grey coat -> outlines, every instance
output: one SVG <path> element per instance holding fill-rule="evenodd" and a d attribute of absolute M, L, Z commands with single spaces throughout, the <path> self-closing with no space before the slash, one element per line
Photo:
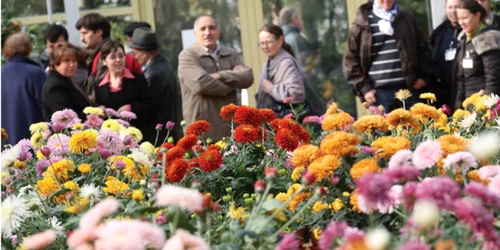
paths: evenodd
<path fill-rule="evenodd" d="M 304 80 L 296 59 L 283 49 L 282 48 L 273 59 L 268 59 L 266 63 L 264 64 L 261 76 L 259 82 L 260 83 L 259 90 L 256 96 L 257 106 L 259 108 L 272 108 L 274 102 L 273 99 L 278 102 L 282 102 L 286 97 L 293 97 L 292 103 L 297 104 L 301 104 L 305 102 L 305 93 Z M 262 91 L 262 83 L 264 79 L 266 79 L 272 82 L 273 86 L 269 94 Z"/>

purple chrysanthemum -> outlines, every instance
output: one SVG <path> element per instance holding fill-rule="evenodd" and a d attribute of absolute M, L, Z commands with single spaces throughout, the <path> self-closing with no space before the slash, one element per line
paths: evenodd
<path fill-rule="evenodd" d="M 494 222 L 495 218 L 488 209 L 484 208 L 481 204 L 471 199 L 465 198 L 457 200 L 454 204 L 454 208 L 455 214 L 459 221 L 469 226 L 476 236 L 476 237 L 483 238 L 487 241 L 494 242 L 500 242 L 499 237 L 494 226 Z M 500 245 L 496 246 L 500 248 Z"/>
<path fill-rule="evenodd" d="M 276 247 L 275 250 L 298 250 L 299 248 L 299 242 L 296 240 L 295 235 L 296 234 L 286 234 Z"/>
<path fill-rule="evenodd" d="M 122 150 L 124 146 L 123 142 L 120 137 L 119 134 L 111 130 L 108 129 L 99 131 L 99 135 L 98 135 L 96 148 L 99 152 L 105 149 L 110 151 L 112 155 L 113 154 L 116 154 Z"/>
<path fill-rule="evenodd" d="M 359 193 L 358 200 L 361 210 L 367 213 L 377 209 L 378 206 L 384 206 L 392 201 L 389 192 L 392 187 L 392 183 L 390 178 L 381 174 L 371 172 L 373 173 L 368 173 L 359 178 L 356 182 L 356 186 Z"/>
<path fill-rule="evenodd" d="M 50 164 L 50 162 L 49 161 L 45 159 L 42 159 L 37 162 L 35 170 L 36 170 L 37 176 L 38 177 L 40 177 L 45 171 Z"/>
<path fill-rule="evenodd" d="M 52 115 L 51 120 L 53 124 L 60 123 L 65 125 L 65 128 L 70 128 L 75 124 L 80 123 L 81 121 L 78 117 L 78 115 L 73 110 L 69 109 L 64 109 L 60 111 L 57 111 Z"/>
<path fill-rule="evenodd" d="M 347 223 L 345 222 L 339 222 L 333 221 L 328 224 L 328 225 L 324 230 L 321 235 L 320 239 L 318 243 L 320 247 L 320 249 L 324 250 L 328 250 L 332 249 L 332 245 L 335 241 L 336 238 L 343 238 L 344 236 L 345 231 L 348 227 Z"/>
<path fill-rule="evenodd" d="M 431 247 L 428 245 L 418 240 L 410 240 L 399 247 L 400 250 L 431 250 Z"/>
<path fill-rule="evenodd" d="M 448 177 L 433 177 L 431 178 L 426 178 L 420 183 L 419 183 L 415 193 L 416 198 L 421 199 L 431 199 L 435 201 L 437 206 L 441 209 L 445 209 L 452 210 L 454 205 L 455 200 L 459 199 L 461 195 L 461 189 L 457 182 L 452 179 Z"/>
<path fill-rule="evenodd" d="M 116 117 L 120 117 L 119 113 L 113 109 L 109 108 L 106 108 L 105 111 L 106 115 L 110 118 Z"/>
<path fill-rule="evenodd" d="M 63 134 L 55 134 L 48 138 L 47 146 L 49 147 L 50 151 L 51 149 L 52 154 L 60 156 L 64 154 L 68 154 L 70 150 L 69 149 L 69 138 L 67 135 Z"/>
<path fill-rule="evenodd" d="M 394 168 L 390 169 L 384 169 L 382 173 L 384 175 L 390 178 L 393 183 L 397 182 L 401 182 L 410 180 L 414 180 L 420 176 L 420 171 L 413 167 L 409 166 L 405 166 L 405 167 Z"/>
<path fill-rule="evenodd" d="M 476 182 L 473 182 L 468 184 L 465 188 L 465 193 L 469 195 L 477 198 L 481 200 L 482 202 L 486 207 L 500 209 L 500 197 L 497 196 L 486 187 L 485 186 L 481 184 Z"/>
<path fill-rule="evenodd" d="M 122 111 L 119 113 L 119 117 L 122 119 L 128 120 L 135 119 L 137 118 L 136 114 L 132 112 L 128 111 Z"/>

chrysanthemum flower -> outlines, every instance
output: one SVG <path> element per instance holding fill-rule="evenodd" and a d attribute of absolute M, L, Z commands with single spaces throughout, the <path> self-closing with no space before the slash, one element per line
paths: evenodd
<path fill-rule="evenodd" d="M 206 150 L 211 150 L 213 149 L 219 151 L 223 148 L 219 145 L 217 144 L 212 144 L 208 146 Z"/>
<path fill-rule="evenodd" d="M 413 153 L 412 162 L 415 167 L 420 170 L 426 169 L 432 167 L 438 160 L 442 153 L 441 146 L 440 142 L 436 141 L 426 141 L 419 144 Z"/>
<path fill-rule="evenodd" d="M 138 182 L 145 178 L 149 170 L 149 167 L 146 165 L 141 164 L 137 163 L 139 164 L 127 164 L 124 170 L 123 171 L 124 175 L 130 179 Z"/>
<path fill-rule="evenodd" d="M 485 207 L 491 208 L 500 209 L 500 197 L 499 197 L 488 189 L 488 188 L 481 184 L 476 182 L 472 182 L 465 186 L 465 192 L 467 195 L 475 197 L 479 199 L 483 203 Z"/>
<path fill-rule="evenodd" d="M 439 120 L 440 116 L 440 114 L 436 108 L 432 106 L 424 104 L 425 103 L 416 103 L 410 108 L 410 112 L 418 117 L 418 119 L 424 123 L 426 123 L 431 119 L 435 121 Z"/>
<path fill-rule="evenodd" d="M 322 129 L 325 131 L 337 129 L 340 130 L 345 130 L 349 128 L 352 124 L 354 119 L 347 113 L 343 112 L 339 112 L 341 113 L 337 113 L 330 115 L 326 116 L 322 123 Z"/>
<path fill-rule="evenodd" d="M 259 111 L 262 117 L 264 122 L 270 122 L 275 119 L 276 119 L 276 115 L 272 109 L 264 108 L 265 109 L 260 109 Z"/>
<path fill-rule="evenodd" d="M 30 140 L 32 144 L 35 148 L 40 148 L 42 145 L 43 139 L 43 135 L 40 133 L 35 133 L 31 136 Z"/>
<path fill-rule="evenodd" d="M 198 139 L 196 135 L 192 134 L 187 134 L 177 142 L 177 146 L 179 146 L 183 148 L 183 149 L 187 151 L 192 149 L 192 147 L 196 145 L 198 141 Z"/>
<path fill-rule="evenodd" d="M 73 173 L 75 169 L 74 163 L 72 161 L 65 159 L 63 159 L 49 166 L 44 174 L 45 177 L 49 177 L 56 178 L 61 181 L 65 181 L 69 179 L 71 173 Z"/>
<path fill-rule="evenodd" d="M 288 207 L 290 211 L 294 212 L 300 203 L 305 202 L 306 202 L 310 195 L 310 193 L 299 193 L 291 200 Z"/>
<path fill-rule="evenodd" d="M 464 224 L 470 227 L 471 231 L 478 236 L 482 237 L 482 240 L 496 242 L 496 248 L 500 247 L 500 239 L 497 231 L 494 225 L 495 218 L 490 211 L 484 207 L 479 203 L 471 199 L 467 198 L 462 198 L 464 199 L 459 199 L 455 202 L 454 207 L 455 214 L 459 221 Z"/>
<path fill-rule="evenodd" d="M 308 172 L 309 172 L 313 173 L 316 177 L 316 182 L 321 182 L 324 178 L 329 179 L 333 176 L 334 172 L 340 165 L 340 161 L 338 157 L 336 156 L 331 155 L 327 155 L 318 158 L 311 163 L 308 168 Z"/>
<path fill-rule="evenodd" d="M 187 127 L 187 134 L 193 134 L 197 136 L 199 136 L 204 133 L 207 133 L 211 128 L 210 123 L 205 120 L 198 120 L 200 121 L 196 121 Z"/>
<path fill-rule="evenodd" d="M 349 200 L 349 204 L 351 205 L 353 211 L 358 213 L 362 213 L 363 212 L 359 206 L 358 201 L 358 190 L 354 190 L 351 195 Z"/>
<path fill-rule="evenodd" d="M 72 214 L 76 214 L 82 211 L 87 207 L 88 202 L 89 201 L 85 198 L 78 199 L 78 197 L 74 197 L 76 198 L 68 203 L 66 201 L 66 206 L 64 210 L 66 212 Z"/>
<path fill-rule="evenodd" d="M 395 98 L 401 101 L 404 101 L 412 96 L 411 92 L 407 89 L 400 89 L 399 91 L 395 92 Z"/>
<path fill-rule="evenodd" d="M 236 142 L 243 143 L 252 143 L 258 141 L 261 137 L 258 132 L 257 128 L 252 125 L 246 124 L 242 124 L 235 128 L 234 134 L 234 138 Z"/>
<path fill-rule="evenodd" d="M 78 115 L 73 110 L 69 109 L 62 109 L 64 110 L 57 111 L 52 115 L 51 119 L 52 123 L 57 123 L 64 124 L 64 128 L 70 128 L 75 124 L 80 123 L 81 121 L 78 117 Z"/>
<path fill-rule="evenodd" d="M 203 195 L 195 189 L 191 189 L 170 185 L 166 185 L 161 187 L 158 191 L 156 195 L 156 204 L 160 206 L 176 205 L 185 210 L 192 212 L 199 212 L 203 210 Z"/>
<path fill-rule="evenodd" d="M 119 135 L 119 134 L 114 131 L 109 129 L 107 129 L 99 131 L 99 134 L 97 138 L 97 142 L 96 149 L 100 151 L 105 149 L 110 151 L 111 154 L 118 154 L 124 147 L 123 141 L 122 140 Z"/>
<path fill-rule="evenodd" d="M 301 179 L 304 171 L 305 169 L 305 167 L 298 166 L 300 167 L 297 167 L 292 171 L 291 178 L 293 181 L 297 181 Z"/>
<path fill-rule="evenodd" d="M 83 130 L 85 131 L 78 132 L 71 136 L 69 140 L 69 147 L 72 153 L 79 154 L 85 153 L 96 146 L 98 133 L 94 130 Z"/>
<path fill-rule="evenodd" d="M 188 169 L 188 163 L 183 160 L 185 159 L 179 158 L 178 158 L 173 161 L 167 166 L 166 171 L 167 177 L 170 182 L 174 182 L 177 183 L 181 181 L 184 177 Z"/>
<path fill-rule="evenodd" d="M 33 134 L 38 133 L 42 133 L 48 129 L 50 128 L 46 122 L 37 122 L 39 123 L 35 123 L 31 125 L 30 125 L 29 129 L 32 135 Z"/>
<path fill-rule="evenodd" d="M 256 126 L 256 127 L 261 125 L 263 121 L 263 119 L 262 115 L 257 108 L 252 107 L 248 106 L 240 106 L 237 110 L 234 115 L 234 119 L 236 123 L 243 124 L 248 124 Z"/>
<path fill-rule="evenodd" d="M 216 150 L 207 150 L 201 155 L 200 156 L 198 161 L 201 169 L 206 172 L 210 172 L 219 168 L 222 163 L 223 159 L 223 158 L 220 152 Z"/>
<path fill-rule="evenodd" d="M 421 182 L 417 185 L 415 192 L 415 197 L 418 199 L 432 199 L 440 209 L 447 209 L 449 210 L 453 208 L 453 203 L 461 197 L 461 189 L 458 183 L 452 179 L 448 177 L 433 177 L 429 178 L 426 178 Z"/>
<path fill-rule="evenodd" d="M 387 121 L 383 116 L 377 115 L 367 115 L 369 116 L 364 116 L 358 119 L 353 125 L 354 129 L 355 129 L 360 133 L 365 133 L 363 132 L 371 133 L 375 130 L 377 130 L 381 132 L 385 132 L 389 130 L 389 125 Z"/>
<path fill-rule="evenodd" d="M 275 136 L 275 140 L 277 145 L 289 151 L 292 151 L 296 149 L 298 145 L 299 141 L 299 139 L 297 135 L 292 132 L 292 130 L 285 128 L 278 130 Z"/>
<path fill-rule="evenodd" d="M 135 113 L 128 111 L 124 110 L 119 113 L 119 117 L 122 119 L 128 120 L 137 119 L 137 117 Z"/>
<path fill-rule="evenodd" d="M 437 141 L 441 143 L 441 148 L 443 152 L 443 157 L 445 157 L 449 154 L 458 152 L 466 150 L 468 144 L 468 140 L 466 138 L 458 136 L 450 135 L 443 135 L 438 138 Z"/>
<path fill-rule="evenodd" d="M 411 144 L 411 143 L 407 138 L 398 136 L 385 136 L 379 138 L 373 142 L 372 143 L 371 145 L 377 155 L 383 157 L 388 158 L 395 154 L 397 151 L 410 148 Z"/>
<path fill-rule="evenodd" d="M 104 114 L 103 110 L 99 108 L 95 107 L 93 107 L 89 106 L 89 107 L 84 108 L 83 113 L 88 115 L 89 114 L 97 115 L 98 116 L 103 116 Z"/>
<path fill-rule="evenodd" d="M 350 171 L 350 174 L 353 179 L 353 180 L 357 180 L 365 174 L 373 172 L 378 172 L 381 170 L 378 166 L 376 160 L 369 158 L 368 159 L 364 159 L 354 164 Z"/>
<path fill-rule="evenodd" d="M 53 178 L 49 176 L 46 176 L 42 179 L 38 180 L 35 189 L 37 193 L 46 197 L 47 197 L 55 193 L 60 190 L 60 186 L 58 184 Z"/>
<path fill-rule="evenodd" d="M 128 191 L 130 188 L 127 184 L 111 176 L 107 176 L 106 179 L 105 183 L 106 187 L 103 188 L 103 191 L 108 195 L 112 194 L 115 196 L 121 195 L 122 196 L 129 197 L 129 193 L 125 192 Z"/>
<path fill-rule="evenodd" d="M 437 99 L 435 95 L 436 94 L 431 93 L 427 92 L 429 93 L 424 93 L 420 94 L 419 98 L 421 99 L 425 99 L 430 101 L 430 103 L 433 103 L 437 101 Z"/>
<path fill-rule="evenodd" d="M 286 234 L 276 247 L 275 250 L 282 250 L 299 249 L 299 243 L 296 239 L 296 238 L 295 234 L 291 233 L 293 234 Z"/>
<path fill-rule="evenodd" d="M 2 214 L 1 218 L 2 238 L 6 238 L 8 239 L 16 233 L 16 232 L 21 226 L 25 219 L 29 218 L 33 215 L 28 206 L 25 200 L 20 196 L 9 196 L 2 201 Z"/>
<path fill-rule="evenodd" d="M 420 129 L 420 124 L 416 116 L 414 115 L 409 111 L 399 108 L 401 109 L 396 109 L 389 113 L 387 117 L 387 120 L 389 124 L 393 128 L 401 127 L 407 129 L 413 129 L 413 133 L 416 134 Z"/>
<path fill-rule="evenodd" d="M 167 165 L 174 161 L 175 160 L 180 158 L 182 159 L 185 155 L 185 151 L 182 147 L 178 146 L 175 146 L 167 151 L 166 155 L 166 159 Z"/>
<path fill-rule="evenodd" d="M 302 145 L 297 148 L 293 151 L 293 155 L 291 159 L 290 160 L 291 164 L 296 167 L 304 167 L 309 166 L 309 164 L 318 158 L 324 155 L 323 154 L 321 150 L 318 146 L 317 146 L 309 144 L 305 145 Z"/>
<path fill-rule="evenodd" d="M 390 178 L 384 175 L 372 172 L 365 174 L 355 181 L 356 187 L 359 193 L 358 198 L 358 202 L 360 207 L 363 212 L 368 213 L 378 209 L 379 206 L 386 206 L 392 202 L 390 192 L 392 185 Z"/>
<path fill-rule="evenodd" d="M 222 119 L 225 120 L 231 120 L 233 117 L 235 112 L 238 110 L 239 106 L 236 105 L 232 103 L 227 105 L 226 105 L 222 107 L 219 114 Z"/>
<path fill-rule="evenodd" d="M 131 137 L 135 142 L 139 142 L 142 141 L 143 137 L 142 132 L 138 129 L 134 127 L 128 127 L 127 129 L 126 127 L 126 132 L 125 134 Z"/>
<path fill-rule="evenodd" d="M 463 171 L 467 171 L 471 168 L 477 168 L 478 164 L 475 158 L 471 153 L 467 152 L 456 152 L 458 153 L 449 154 L 443 161 L 443 168 L 446 170 L 451 170 L 454 172 L 458 171 L 462 172 Z"/>
<path fill-rule="evenodd" d="M 269 121 L 269 125 L 274 129 L 272 130 L 277 131 L 279 128 L 279 124 L 281 120 L 280 118 L 277 118 L 275 119 L 270 122 Z"/>
<path fill-rule="evenodd" d="M 359 136 L 342 131 L 337 131 L 325 137 L 321 143 L 320 147 L 324 154 L 335 155 L 340 157 L 344 156 L 357 154 L 359 151 L 357 145 L 363 140 Z"/>
<path fill-rule="evenodd" d="M 84 123 L 84 127 L 87 128 L 97 128 L 103 125 L 103 120 L 98 116 L 90 114 L 91 115 L 87 115 L 87 118 L 85 122 Z"/>
<path fill-rule="evenodd" d="M 410 150 L 399 150 L 392 156 L 388 164 L 388 168 L 391 169 L 403 167 L 413 167 L 413 166 L 410 161 L 411 161 L 413 154 L 414 153 Z"/>
<path fill-rule="evenodd" d="M 323 231 L 320 237 L 320 239 L 318 243 L 320 247 L 320 249 L 332 249 L 336 247 L 333 245 L 337 238 L 344 238 L 344 236 L 345 232 L 348 227 L 347 223 L 345 222 L 339 222 L 333 221 L 328 224 L 328 225 Z"/>

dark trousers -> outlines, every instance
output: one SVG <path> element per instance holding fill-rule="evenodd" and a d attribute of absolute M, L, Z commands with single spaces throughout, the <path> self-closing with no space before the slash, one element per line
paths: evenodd
<path fill-rule="evenodd" d="M 401 86 L 397 87 L 392 87 L 376 88 L 376 98 L 377 100 L 376 105 L 381 105 L 385 108 L 385 112 L 388 113 L 398 108 L 402 108 L 403 104 L 400 100 L 395 98 L 395 93 L 401 89 L 407 89 L 407 86 Z M 412 96 L 405 101 L 405 107 L 407 110 L 416 103 L 421 101 L 419 97 L 420 93 L 418 90 L 411 90 Z"/>

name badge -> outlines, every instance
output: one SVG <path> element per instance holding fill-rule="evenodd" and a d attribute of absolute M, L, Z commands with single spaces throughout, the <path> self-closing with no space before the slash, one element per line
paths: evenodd
<path fill-rule="evenodd" d="M 462 64 L 463 68 L 466 69 L 472 69 L 473 67 L 473 60 L 468 58 L 464 58 L 466 59 L 463 59 Z"/>
<path fill-rule="evenodd" d="M 456 56 L 457 50 L 456 48 L 451 48 L 453 49 L 449 49 L 445 51 L 445 61 L 452 61 L 454 60 Z"/>

